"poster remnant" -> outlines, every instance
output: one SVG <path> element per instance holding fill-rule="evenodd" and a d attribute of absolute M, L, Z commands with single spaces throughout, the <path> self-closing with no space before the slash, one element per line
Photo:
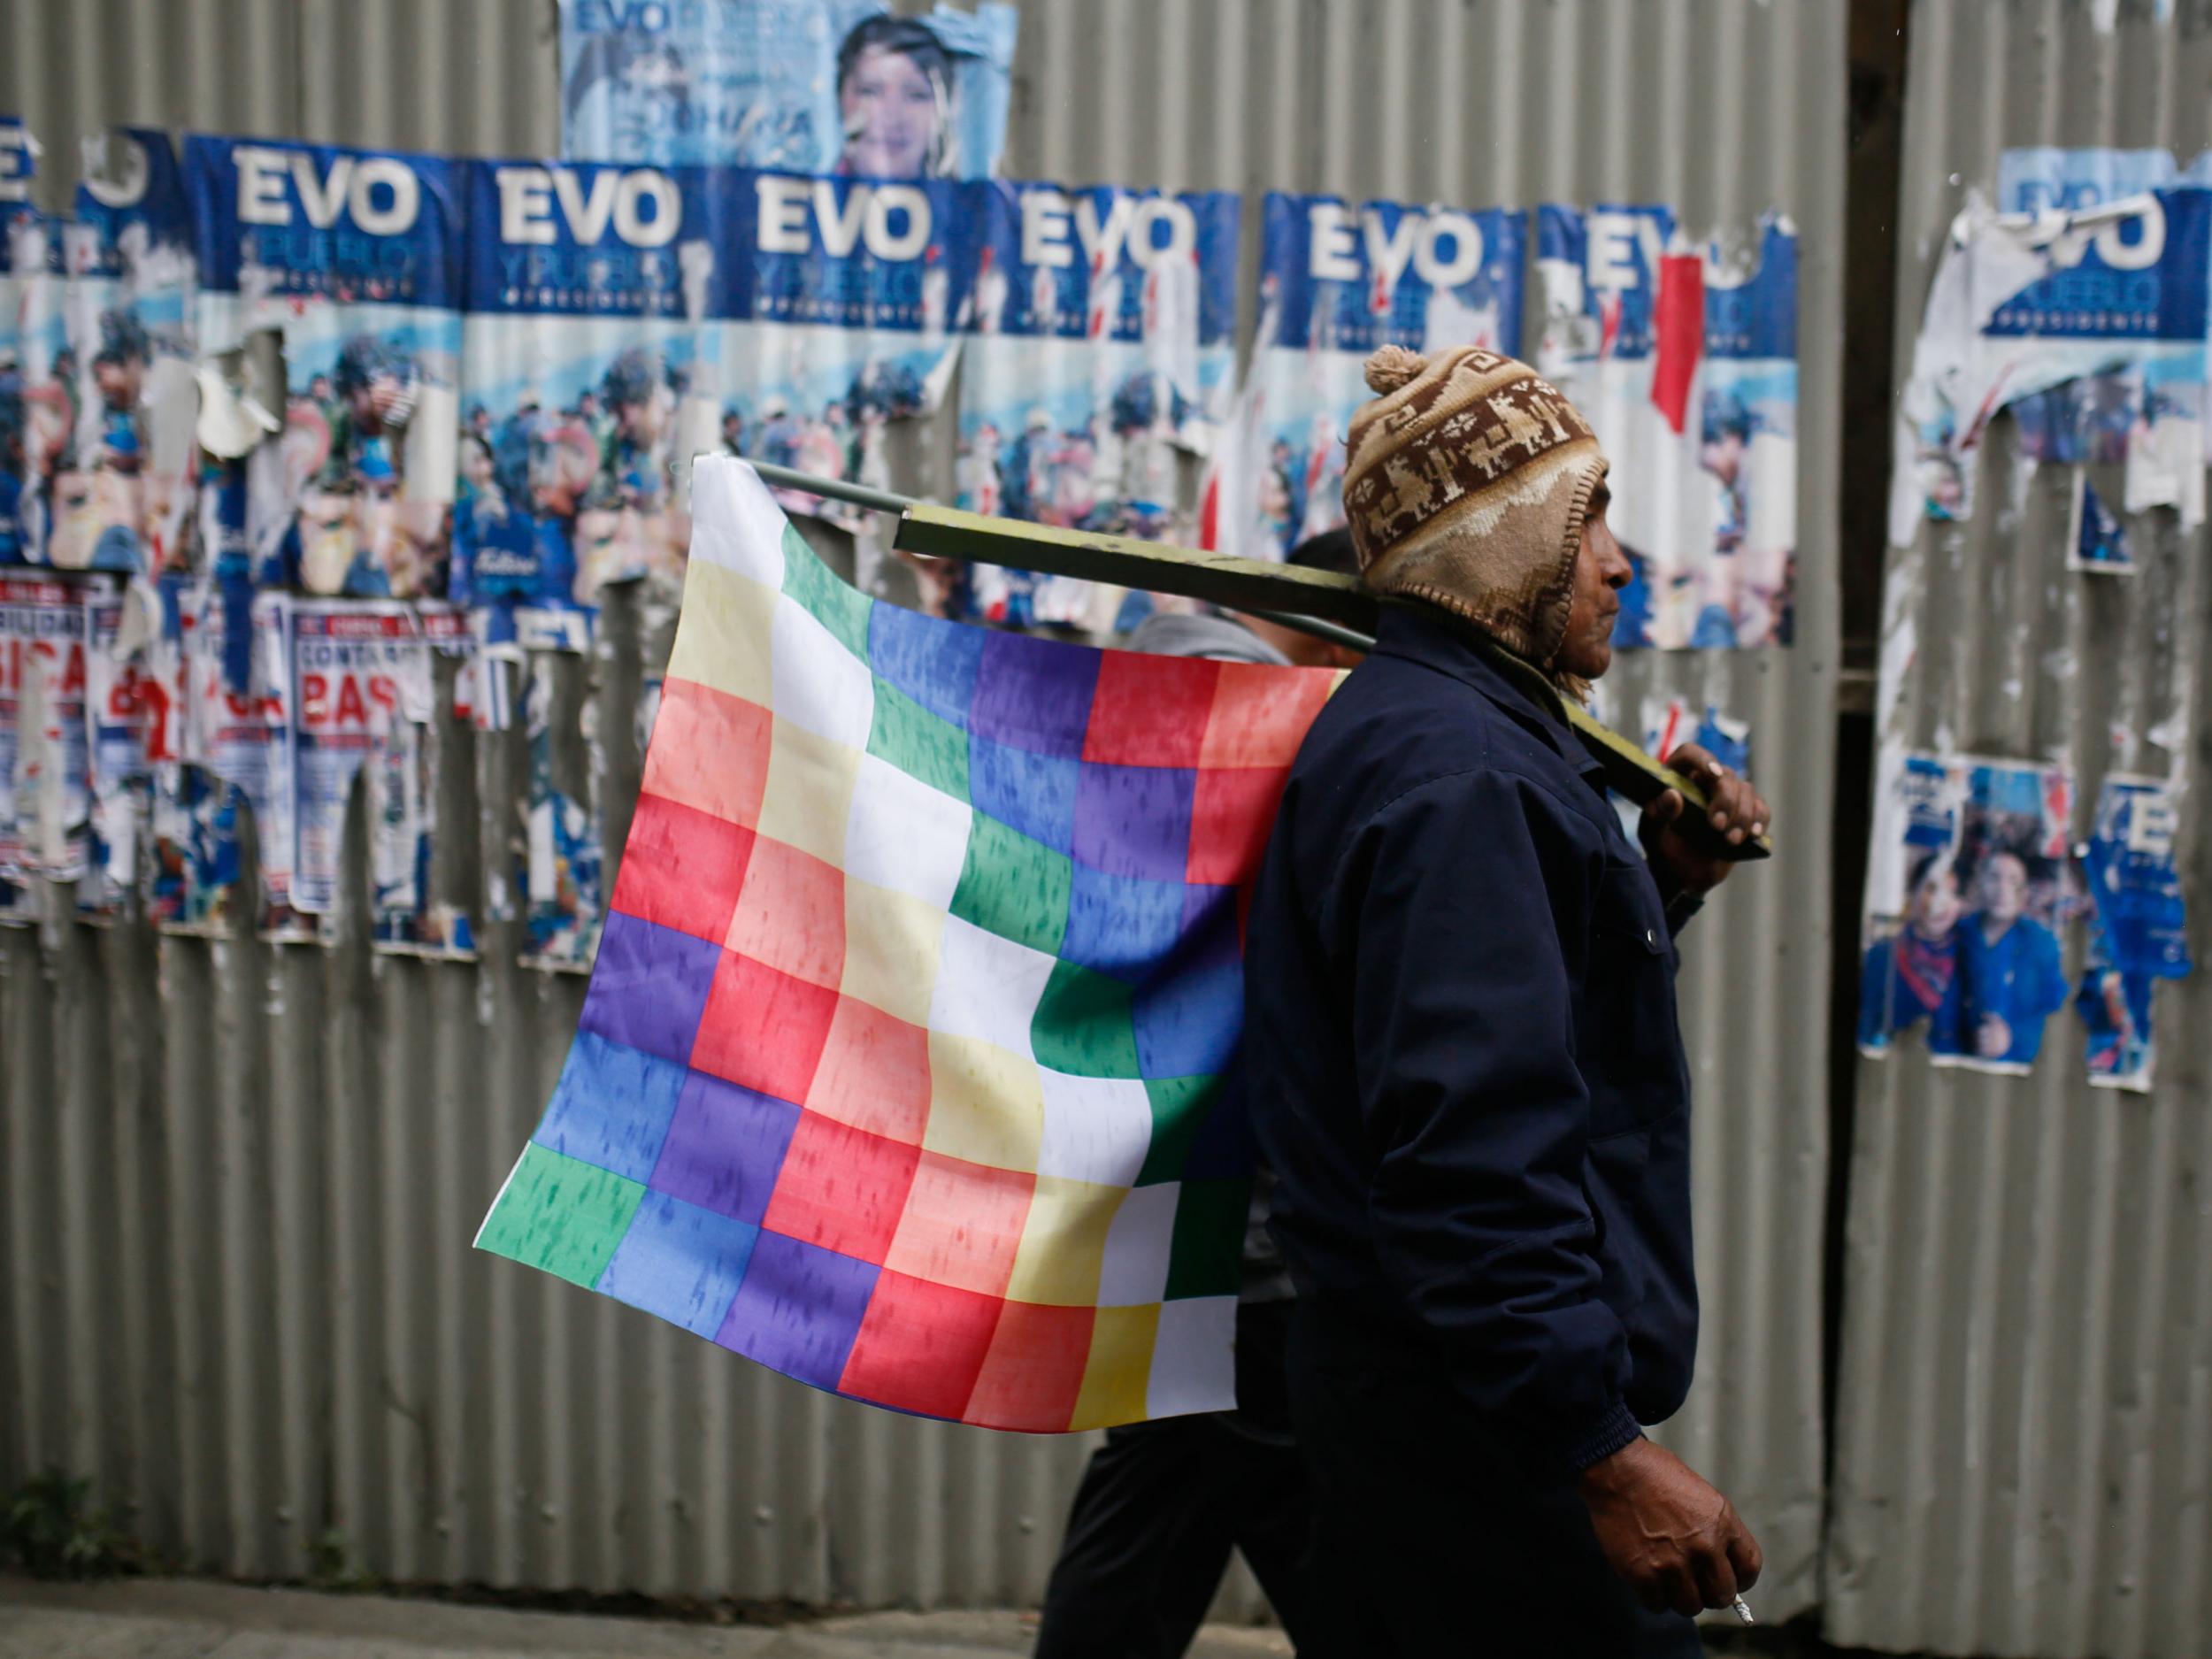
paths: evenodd
<path fill-rule="evenodd" d="M 2131 538 L 2124 524 L 2107 508 L 2085 472 L 2078 473 L 2068 544 L 2070 570 L 2116 574 L 2132 574 L 2137 567 Z"/>
<path fill-rule="evenodd" d="M 2193 969 L 2187 937 L 2185 903 L 2174 856 L 2178 810 L 2171 786 L 2162 780 L 2115 774 L 2105 779 L 2093 831 L 2078 852 L 2092 917 L 2086 966 L 2075 1002 L 2088 1032 L 2087 1069 L 2093 1086 L 2147 1092 L 2154 1076 L 2153 993 L 2156 980 L 2185 979 Z"/>
<path fill-rule="evenodd" d="M 185 566 L 191 519 L 196 396 L 194 353 L 195 269 L 184 180 L 169 138 L 157 129 L 119 130 L 108 140 L 119 161 L 79 184 L 73 221 L 63 227 L 64 312 L 75 417 L 46 482 L 45 539 L 37 557 L 58 568 L 157 572 Z"/>
<path fill-rule="evenodd" d="M 1210 472 L 1202 509 L 1203 545 L 1241 557 L 1280 559 L 1301 541 L 1341 525 L 1344 439 L 1351 414 L 1371 396 L 1361 372 L 1365 357 L 1385 343 L 1425 351 L 1466 344 L 1518 355 L 1525 251 L 1525 215 L 1508 209 L 1474 211 L 1379 201 L 1354 205 L 1336 197 L 1271 193 L 1264 201 L 1259 319 L 1249 370 L 1219 463 Z"/>
<path fill-rule="evenodd" d="M 2157 189 L 2071 212 L 1999 214 L 1973 195 L 1955 224 L 1930 294 L 1901 411 L 1890 532 L 1893 543 L 1908 546 L 1921 518 L 1964 519 L 1973 512 L 1971 457 L 2000 411 L 2015 411 L 2024 452 L 2032 459 L 2073 465 L 2129 462 L 2128 511 L 2171 504 L 2192 524 L 2202 518 L 2208 295 L 2212 295 L 2212 189 Z"/>
<path fill-rule="evenodd" d="M 1615 647 L 1720 648 L 1788 644 L 1792 637 L 1796 535 L 1798 237 L 1786 219 L 1769 219 L 1752 250 L 1689 241 L 1667 206 L 1604 206 L 1586 210 L 1548 205 L 1538 209 L 1538 263 L 1546 316 L 1536 365 L 1568 395 L 1593 426 L 1612 465 L 1609 521 L 1636 573 L 1623 595 Z"/>
<path fill-rule="evenodd" d="M 1229 405 L 1233 369 L 1239 197 L 1230 193 L 1164 194 L 1103 187 L 1079 191 L 1032 182 L 978 188 L 982 236 L 962 389 L 957 476 L 960 505 L 979 513 L 1146 539 L 1195 540 L 1196 527 L 1178 512 L 1179 454 L 1209 454 Z M 1119 594 L 1076 580 L 980 565 L 969 568 L 964 610 L 993 622 L 1065 624 L 1102 631 L 1112 626 Z"/>
<path fill-rule="evenodd" d="M 34 920 L 30 887 L 35 880 L 75 882 L 89 869 L 91 849 L 88 672 L 93 588 L 19 572 L 0 576 L 0 882 L 7 887 L 0 920 Z"/>
<path fill-rule="evenodd" d="M 1858 1041 L 1863 1054 L 1884 1055 L 1901 1033 L 1917 1030 L 1936 1063 L 2007 1074 L 2025 1074 L 2039 1053 L 2046 1023 L 2073 994 L 2063 972 L 2060 935 L 2077 904 L 2069 836 L 2074 788 L 2070 772 L 2055 766 L 1915 753 L 1905 757 L 1893 796 L 1879 803 L 1870 867 Z"/>
<path fill-rule="evenodd" d="M 663 0 L 561 0 L 560 29 L 562 156 L 571 160 L 667 165 L 720 164 L 789 172 L 898 179 L 980 179 L 995 175 L 1002 147 L 1018 19 L 1015 6 L 989 0 L 970 11 L 941 4 L 926 15 L 893 18 L 880 0 L 718 0 L 712 4 Z"/>

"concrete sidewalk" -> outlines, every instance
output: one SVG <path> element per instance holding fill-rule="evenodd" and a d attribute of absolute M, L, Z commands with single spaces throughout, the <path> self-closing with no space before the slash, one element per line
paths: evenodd
<path fill-rule="evenodd" d="M 1034 1636 L 1033 1620 L 1011 1613 L 877 1614 L 837 1617 L 774 1629 L 509 1610 L 418 1599 L 249 1588 L 194 1580 L 148 1579 L 69 1586 L 0 1576 L 0 1659 L 968 1659 L 976 1655 L 1026 1655 Z M 1192 1649 L 1194 1659 L 1248 1659 L 1292 1652 L 1279 1632 L 1214 1627 Z"/>

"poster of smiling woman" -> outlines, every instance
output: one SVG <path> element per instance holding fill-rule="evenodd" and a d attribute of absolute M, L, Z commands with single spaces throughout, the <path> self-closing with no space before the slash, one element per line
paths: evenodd
<path fill-rule="evenodd" d="M 1002 145 L 1018 17 L 1013 5 L 987 1 L 971 11 L 941 4 L 923 17 L 894 17 L 879 0 L 561 0 L 562 150 L 565 159 L 672 165 L 718 163 L 777 171 L 898 179 L 979 179 L 996 175 Z"/>

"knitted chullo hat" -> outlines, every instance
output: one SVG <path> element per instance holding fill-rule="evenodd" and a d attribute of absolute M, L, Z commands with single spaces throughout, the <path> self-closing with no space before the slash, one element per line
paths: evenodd
<path fill-rule="evenodd" d="M 1478 348 L 1455 348 L 1428 356 L 1386 345 L 1366 359 L 1365 380 L 1379 396 L 1358 411 L 1350 423 L 1343 491 L 1348 519 L 1365 582 L 1378 593 L 1418 598 L 1471 620 L 1512 654 L 1548 671 L 1563 641 L 1571 601 L 1572 572 L 1591 495 L 1608 469 L 1591 429 L 1565 397 L 1524 363 Z"/>

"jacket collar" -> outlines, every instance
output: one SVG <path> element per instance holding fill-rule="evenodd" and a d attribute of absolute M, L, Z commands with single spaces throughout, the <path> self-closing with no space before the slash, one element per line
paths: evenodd
<path fill-rule="evenodd" d="M 1403 601 L 1385 601 L 1374 653 L 1409 661 L 1459 680 L 1481 693 L 1503 712 L 1548 745 L 1572 769 L 1602 781 L 1601 769 L 1571 733 L 1560 695 L 1539 668 L 1508 651 L 1466 622 L 1437 607 Z"/>

